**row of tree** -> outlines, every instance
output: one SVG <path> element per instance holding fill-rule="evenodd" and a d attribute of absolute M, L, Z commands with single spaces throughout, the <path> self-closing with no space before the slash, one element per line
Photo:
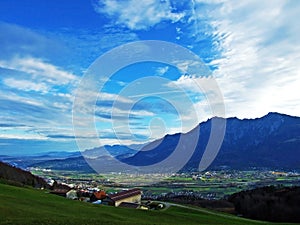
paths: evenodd
<path fill-rule="evenodd" d="M 300 222 L 300 187 L 281 187 L 269 186 L 252 190 L 244 191 L 231 195 L 228 200 L 234 204 L 236 212 L 241 215 L 248 218 L 253 219 L 270 221 L 275 222 Z"/>

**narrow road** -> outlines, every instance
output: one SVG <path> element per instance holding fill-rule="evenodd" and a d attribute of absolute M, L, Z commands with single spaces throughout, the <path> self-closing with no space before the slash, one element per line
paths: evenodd
<path fill-rule="evenodd" d="M 162 202 L 166 207 L 162 210 L 165 210 L 172 206 L 183 208 L 200 212 L 216 216 L 231 219 L 244 219 L 245 221 L 245 223 L 248 219 L 247 218 L 237 217 L 232 215 L 228 215 L 224 213 L 218 212 L 209 211 L 209 210 L 198 207 L 195 207 L 183 205 L 174 203 L 166 202 Z M 257 223 L 265 224 L 269 224 L 269 222 L 259 221 L 255 220 L 256 224 Z M 249 220 L 249 221 L 253 222 L 254 220 Z"/>

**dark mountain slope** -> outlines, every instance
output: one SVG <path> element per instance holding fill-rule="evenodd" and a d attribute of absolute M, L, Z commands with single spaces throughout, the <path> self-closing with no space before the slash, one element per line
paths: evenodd
<path fill-rule="evenodd" d="M 220 150 L 216 158 L 210 167 L 215 169 L 222 167 L 227 167 L 237 169 L 247 169 L 255 167 L 262 167 L 290 169 L 300 169 L 300 118 L 274 113 L 270 113 L 262 118 L 254 119 L 246 119 L 242 120 L 235 118 L 230 118 L 226 120 L 226 133 Z M 164 159 L 173 152 L 179 140 L 180 134 L 166 136 L 163 140 L 159 140 L 160 144 L 152 150 L 146 151 L 141 151 L 132 157 L 121 160 L 129 164 L 142 166 L 149 163 L 158 162 Z M 212 119 L 225 120 L 221 118 L 214 118 L 199 124 L 200 133 L 198 142 L 195 150 L 189 162 L 185 165 L 184 170 L 193 170 L 197 169 L 208 141 L 211 129 Z M 194 132 L 195 129 L 190 132 Z"/>
<path fill-rule="evenodd" d="M 47 188 L 51 187 L 47 184 L 45 180 L 32 174 L 31 173 L 2 162 L 0 162 L 0 180 L 5 183 L 13 184 L 19 186 L 27 185 L 30 186 L 38 188 L 44 187 L 42 188 Z"/>

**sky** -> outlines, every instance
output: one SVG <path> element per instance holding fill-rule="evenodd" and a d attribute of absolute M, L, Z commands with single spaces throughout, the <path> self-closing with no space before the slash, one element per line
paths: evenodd
<path fill-rule="evenodd" d="M 181 1 L 169 0 L 90 0 L 62 0 L 58 1 L 36 0 L 0 0 L 0 155 L 32 154 L 50 151 L 78 151 L 77 141 L 85 144 L 80 148 L 87 149 L 103 145 L 130 144 L 142 144 L 162 137 L 167 134 L 189 131 L 199 123 L 215 116 L 246 118 L 258 118 L 272 111 L 300 117 L 300 27 L 298 23 L 298 15 L 300 11 L 300 2 L 293 0 L 251 0 L 247 1 L 213 0 L 185 0 Z M 183 47 L 199 58 L 208 72 L 202 73 L 195 61 L 184 59 L 175 61 L 170 64 L 157 61 L 135 63 L 125 66 L 110 76 L 105 82 L 100 69 L 94 78 L 103 84 L 103 88 L 83 81 L 90 70 L 104 55 L 123 45 L 150 40 L 162 41 Z M 211 81 L 215 84 L 222 95 L 223 115 L 213 110 L 219 102 L 209 101 L 215 90 L 209 88 Z M 74 122 L 74 100 L 81 110 L 82 116 Z M 86 123 L 85 118 L 93 116 L 93 124 Z M 106 66 L 111 67 L 117 63 L 112 59 Z M 74 131 L 74 124 L 81 124 L 80 129 Z M 91 127 L 95 128 L 97 132 L 91 132 Z M 79 87 L 85 84 L 83 92 Z"/>

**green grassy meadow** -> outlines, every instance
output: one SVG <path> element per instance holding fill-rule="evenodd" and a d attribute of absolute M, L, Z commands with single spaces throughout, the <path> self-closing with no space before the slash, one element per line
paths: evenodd
<path fill-rule="evenodd" d="M 174 206 L 162 211 L 146 211 L 134 209 L 114 208 L 114 207 L 94 205 L 87 203 L 65 199 L 61 197 L 50 194 L 45 190 L 37 190 L 30 188 L 24 188 L 12 186 L 4 184 L 0 184 L 0 224 L 26 224 L 40 224 L 38 225 L 49 224 L 57 225 L 66 224 L 83 224 L 88 225 L 107 224 L 111 225 L 134 224 L 180 224 L 191 225 L 195 224 L 199 225 L 220 225 L 273 224 L 265 222 L 253 221 L 233 216 L 199 208 L 185 208 Z"/>

